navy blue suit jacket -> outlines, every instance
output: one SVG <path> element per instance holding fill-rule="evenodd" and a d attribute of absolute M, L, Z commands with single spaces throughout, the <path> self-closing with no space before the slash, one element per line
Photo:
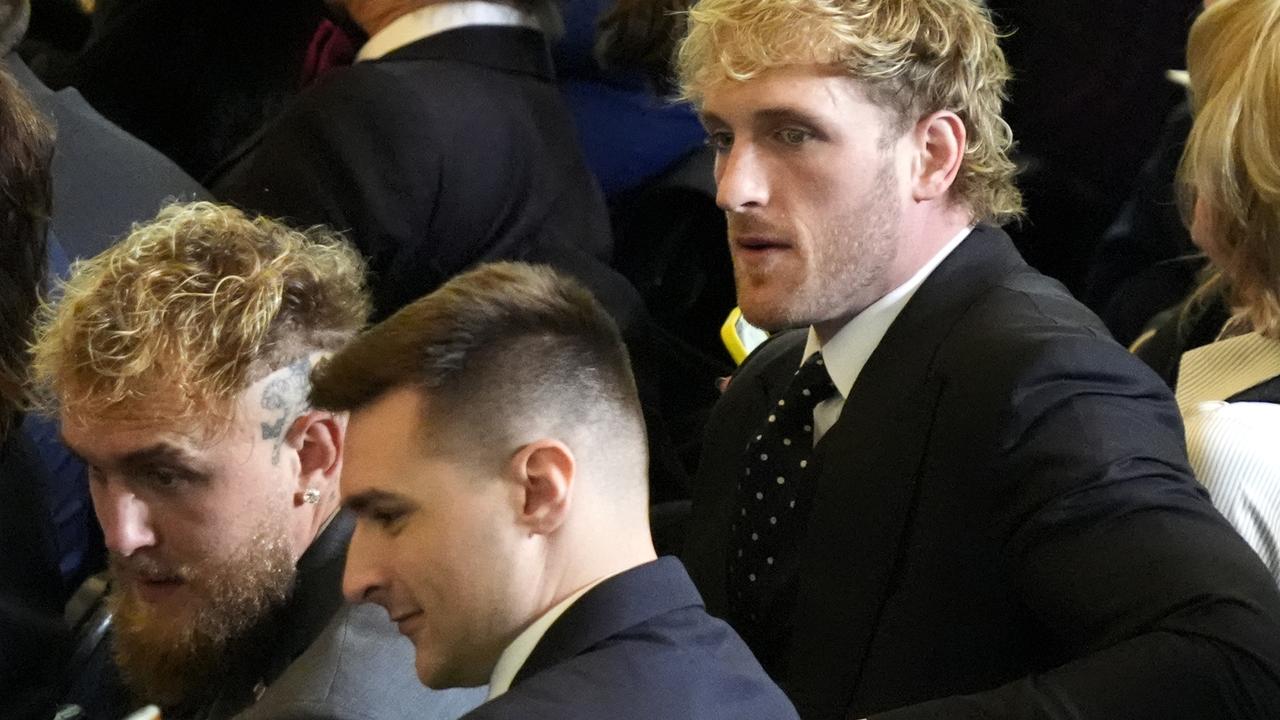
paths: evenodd
<path fill-rule="evenodd" d="M 465 716 L 465 720 L 531 720 L 697 718 L 704 720 L 784 720 L 797 717 L 792 705 L 768 677 L 737 634 L 725 623 L 707 614 L 699 595 L 679 559 L 664 557 L 609 578 L 582 596 L 545 633 L 521 669 L 508 692 Z"/>

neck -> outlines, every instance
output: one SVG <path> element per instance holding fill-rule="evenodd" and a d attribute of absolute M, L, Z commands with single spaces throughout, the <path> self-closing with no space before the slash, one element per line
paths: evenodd
<path fill-rule="evenodd" d="M 352 19 L 370 38 L 399 18 L 425 6 L 438 4 L 444 0 L 403 0 L 399 2 L 380 2 L 366 1 L 348 2 L 347 6 L 348 12 Z"/>
<path fill-rule="evenodd" d="M 402 0 L 398 2 L 384 2 L 369 0 L 370 1 L 348 2 L 348 11 L 351 17 L 370 38 L 401 17 L 427 6 L 444 4 L 457 0 Z M 487 2 L 514 6 L 514 3 L 503 0 L 483 0 Z"/>
<path fill-rule="evenodd" d="M 643 528 L 632 530 L 620 524 L 613 524 L 611 532 L 590 537 L 567 538 L 562 548 L 571 553 L 559 565 L 543 608 L 543 613 L 580 590 L 607 578 L 656 559 L 656 554 L 646 522 Z"/>

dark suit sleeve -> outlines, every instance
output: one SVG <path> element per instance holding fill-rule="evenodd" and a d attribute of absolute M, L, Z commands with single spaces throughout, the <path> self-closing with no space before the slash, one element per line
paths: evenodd
<path fill-rule="evenodd" d="M 1182 426 L 1171 396 L 1159 379 L 1113 343 L 1084 332 L 1046 325 L 1035 331 L 994 339 L 1011 378 L 996 469 L 1008 499 L 1005 523 L 1009 529 L 1002 561 L 1019 597 L 1060 651 L 1062 664 L 987 692 L 933 701 L 873 716 L 877 720 L 913 720 L 929 718 L 1051 718 L 1057 720 L 1115 720 L 1121 718 L 1280 718 L 1280 596 L 1264 565 L 1212 506 L 1186 466 Z M 988 356 L 971 364 L 991 369 Z"/>

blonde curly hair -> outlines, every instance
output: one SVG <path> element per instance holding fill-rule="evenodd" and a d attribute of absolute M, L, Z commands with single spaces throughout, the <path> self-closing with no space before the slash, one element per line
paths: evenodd
<path fill-rule="evenodd" d="M 249 217 L 234 208 L 206 202 L 168 205 L 149 223 L 135 225 L 128 237 L 93 259 L 77 262 L 60 290 L 58 303 L 43 307 L 33 349 L 33 376 L 48 402 L 62 412 L 64 419 L 123 415 L 197 420 L 197 427 L 220 428 L 232 419 L 239 394 L 256 380 L 311 352 L 336 350 L 365 325 L 370 311 L 363 260 L 340 236 L 322 228 L 295 230 L 264 217 Z"/>
<path fill-rule="evenodd" d="M 1198 293 L 1202 298 L 1224 288 L 1232 307 L 1235 321 L 1272 338 L 1280 338 L 1280 23 L 1280 0 L 1219 0 L 1208 7 L 1191 28 L 1187 55 L 1195 117 L 1179 170 L 1180 189 L 1184 215 L 1190 220 L 1197 199 L 1208 218 L 1216 267 Z"/>
<path fill-rule="evenodd" d="M 792 64 L 836 65 L 862 84 L 873 100 L 895 112 L 903 129 L 928 114 L 942 110 L 954 111 L 963 121 L 968 134 L 965 155 L 951 193 L 968 207 L 976 220 L 1003 223 L 1023 215 L 1021 196 L 1013 182 L 1016 168 L 1008 156 L 1013 134 L 1001 114 L 1009 72 L 992 19 L 984 5 L 974 0 L 701 0 L 689 12 L 689 31 L 677 54 L 677 69 L 684 97 L 697 104 L 711 85 L 725 80 L 745 81 L 770 68 Z"/>

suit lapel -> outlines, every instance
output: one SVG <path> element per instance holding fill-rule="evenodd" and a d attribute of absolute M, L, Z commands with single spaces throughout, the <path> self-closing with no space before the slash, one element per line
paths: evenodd
<path fill-rule="evenodd" d="M 917 498 L 919 480 L 944 381 L 932 371 L 937 351 L 962 314 L 992 284 L 1022 263 L 1005 234 L 997 230 L 978 228 L 929 277 L 894 322 L 862 370 L 835 425 L 820 441 L 816 452 L 820 463 L 809 529 L 801 548 L 800 587 L 788 674 L 788 690 L 798 706 L 819 716 L 842 714 L 853 694 L 884 603 L 889 596 Z"/>

